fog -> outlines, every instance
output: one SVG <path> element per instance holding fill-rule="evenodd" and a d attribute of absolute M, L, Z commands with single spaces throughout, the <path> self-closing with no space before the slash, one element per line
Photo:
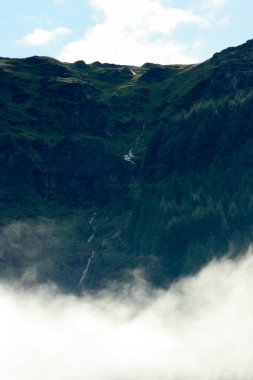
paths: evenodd
<path fill-rule="evenodd" d="M 23 288 L 18 284 L 12 285 L 4 283 L 0 285 L 0 378 L 4 380 L 148 380 L 213 380 L 240 379 L 245 380 L 253 378 L 253 254 L 250 252 L 241 259 L 234 261 L 227 259 L 211 263 L 196 276 L 183 279 L 166 291 L 151 290 L 137 273 L 132 283 L 94 296 L 85 295 L 78 297 L 60 294 L 54 286 L 42 286 L 28 290 Z"/>

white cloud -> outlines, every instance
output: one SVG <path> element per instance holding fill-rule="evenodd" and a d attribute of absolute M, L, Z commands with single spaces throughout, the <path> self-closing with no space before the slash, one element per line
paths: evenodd
<path fill-rule="evenodd" d="M 181 43 L 175 42 L 173 38 L 173 33 L 178 27 L 190 25 L 202 26 L 206 20 L 189 10 L 177 8 L 166 5 L 162 0 L 121 0 L 90 0 L 91 4 L 100 16 L 98 23 L 87 31 L 83 38 L 72 42 L 66 45 L 58 58 L 67 61 L 74 61 L 79 59 L 83 59 L 88 62 L 99 60 L 103 62 L 109 62 L 140 65 L 148 61 L 153 61 L 166 64 L 171 63 L 187 63 L 195 61 L 199 58 L 191 53 L 191 46 Z"/>
<path fill-rule="evenodd" d="M 209 29 L 215 28 L 217 24 L 225 26 L 226 25 L 230 22 L 230 17 L 227 15 L 220 18 L 219 13 L 220 10 L 226 6 L 229 1 L 230 0 L 203 0 L 201 8 L 200 6 L 200 11 L 204 11 L 202 27 Z"/>
<path fill-rule="evenodd" d="M 250 380 L 253 376 L 253 299 L 253 257 L 252 252 L 244 258 L 236 261 L 224 260 L 212 263 L 194 277 L 183 280 L 167 291 L 157 291 L 150 289 L 142 282 L 124 288 L 115 296 L 109 293 L 92 297 L 84 296 L 79 298 L 57 294 L 54 288 L 44 287 L 29 292 L 18 287 L 0 284 L 0 355 L 1 359 L 0 378 L 6 380 L 56 380 L 82 379 L 101 380 L 136 380 L 140 379 L 153 380 L 172 379 L 185 380 L 217 380 L 221 379 Z"/>
<path fill-rule="evenodd" d="M 59 27 L 51 30 L 51 31 L 40 28 L 35 29 L 33 32 L 27 35 L 20 40 L 19 43 L 22 43 L 33 46 L 41 46 L 46 45 L 50 43 L 60 36 L 68 35 L 68 34 L 72 33 L 71 29 L 63 27 Z"/>
<path fill-rule="evenodd" d="M 230 17 L 228 16 L 224 16 L 224 17 L 219 20 L 218 19 L 218 24 L 221 25 L 225 25 L 229 24 L 230 20 Z"/>
<path fill-rule="evenodd" d="M 54 0 L 52 1 L 56 4 L 61 4 L 65 3 L 65 0 Z"/>
<path fill-rule="evenodd" d="M 204 0 L 203 5 L 204 8 L 211 10 L 216 10 L 224 7 L 228 2 L 228 0 Z"/>

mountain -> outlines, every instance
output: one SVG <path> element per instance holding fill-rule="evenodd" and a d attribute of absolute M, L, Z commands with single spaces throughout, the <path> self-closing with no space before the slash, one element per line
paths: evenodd
<path fill-rule="evenodd" d="M 240 46 L 226 49 L 201 64 L 191 65 L 163 65 L 147 63 L 139 67 L 78 61 L 72 64 L 60 62 L 52 58 L 35 56 L 23 59 L 0 58 L 0 208 L 1 212 L 0 257 L 0 274 L 2 278 L 21 278 L 26 283 L 53 281 L 66 291 L 77 291 L 81 288 L 95 289 L 104 287 L 114 280 L 126 280 L 134 267 L 143 269 L 148 280 L 159 286 L 164 286 L 183 275 L 195 272 L 212 259 L 229 253 L 232 257 L 245 251 L 253 238 L 253 39 Z"/>

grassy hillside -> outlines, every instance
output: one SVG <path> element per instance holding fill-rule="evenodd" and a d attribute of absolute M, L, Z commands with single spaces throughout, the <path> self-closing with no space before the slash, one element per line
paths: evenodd
<path fill-rule="evenodd" d="M 1 276 L 22 277 L 24 281 L 54 281 L 67 290 L 76 291 L 84 269 L 91 257 L 89 269 L 85 280 L 79 287 L 95 288 L 105 286 L 110 280 L 127 278 L 129 269 L 140 267 L 145 269 L 147 277 L 155 284 L 164 285 L 182 275 L 196 271 L 212 258 L 230 252 L 233 256 L 243 251 L 252 240 L 253 190 L 252 172 L 253 120 L 253 42 L 249 41 L 242 46 L 226 49 L 202 64 L 164 66 L 147 63 L 141 67 L 123 66 L 95 62 L 89 65 L 81 60 L 73 64 L 63 63 L 49 57 L 32 57 L 24 59 L 0 58 L 0 194 L 1 224 L 0 247 Z"/>

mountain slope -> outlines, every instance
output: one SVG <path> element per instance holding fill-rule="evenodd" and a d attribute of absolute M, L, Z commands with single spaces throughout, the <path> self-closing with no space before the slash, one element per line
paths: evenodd
<path fill-rule="evenodd" d="M 194 272 L 211 259 L 229 252 L 233 255 L 243 251 L 252 240 L 253 190 L 252 173 L 253 119 L 253 42 L 249 41 L 242 46 L 226 49 L 202 64 L 164 66 L 152 64 L 135 67 L 96 63 L 88 65 L 81 61 L 69 64 L 45 57 L 32 57 L 24 59 L 0 58 L 0 109 L 1 113 L 0 152 L 0 199 L 1 217 L 0 256 L 2 276 L 12 277 L 21 276 L 24 281 L 45 281 L 52 280 L 67 290 L 76 291 L 83 271 L 89 262 L 87 274 L 81 285 L 91 288 L 103 287 L 112 279 L 126 279 L 129 269 L 143 267 L 147 277 L 155 284 L 164 285 L 184 274 Z"/>

